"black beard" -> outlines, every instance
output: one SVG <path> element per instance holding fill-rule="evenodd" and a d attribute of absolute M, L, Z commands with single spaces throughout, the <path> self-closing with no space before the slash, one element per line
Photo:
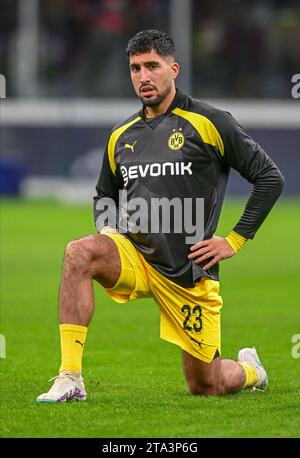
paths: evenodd
<path fill-rule="evenodd" d="M 152 99 L 153 98 L 146 99 L 148 98 L 143 98 L 143 96 L 140 96 L 140 98 L 144 106 L 148 106 L 151 107 L 160 105 L 161 103 L 166 97 L 169 93 L 171 89 L 172 88 L 168 88 L 161 94 L 157 95 Z"/>
<path fill-rule="evenodd" d="M 162 95 L 158 95 L 153 98 L 154 99 L 148 98 L 150 99 L 141 97 L 140 98 L 144 106 L 150 106 L 148 107 L 156 106 L 160 105 L 160 104 L 164 99 L 165 97 Z"/>

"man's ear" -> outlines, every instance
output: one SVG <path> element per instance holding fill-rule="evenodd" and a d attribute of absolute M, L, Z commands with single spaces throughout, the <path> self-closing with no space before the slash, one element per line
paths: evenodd
<path fill-rule="evenodd" d="M 172 62 L 171 68 L 172 74 L 172 78 L 175 80 L 177 77 L 180 71 L 180 68 L 178 63 L 174 62 L 173 64 Z"/>

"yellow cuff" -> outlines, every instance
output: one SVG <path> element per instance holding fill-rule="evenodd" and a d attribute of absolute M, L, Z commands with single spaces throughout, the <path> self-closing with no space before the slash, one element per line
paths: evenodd
<path fill-rule="evenodd" d="M 235 252 L 236 253 L 244 246 L 247 240 L 248 239 L 244 237 L 236 232 L 232 230 L 225 238 Z"/>

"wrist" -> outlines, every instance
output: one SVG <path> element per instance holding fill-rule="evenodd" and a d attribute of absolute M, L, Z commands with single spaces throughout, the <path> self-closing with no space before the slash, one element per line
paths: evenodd
<path fill-rule="evenodd" d="M 110 226 L 105 226 L 101 228 L 100 233 L 100 234 L 111 233 L 118 233 L 118 231 L 114 228 Z"/>
<path fill-rule="evenodd" d="M 225 238 L 231 247 L 235 252 L 236 253 L 244 246 L 247 240 L 248 239 L 232 230 Z"/>

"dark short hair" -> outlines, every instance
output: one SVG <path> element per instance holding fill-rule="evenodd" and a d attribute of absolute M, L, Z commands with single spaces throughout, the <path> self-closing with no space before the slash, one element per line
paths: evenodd
<path fill-rule="evenodd" d="M 175 48 L 173 39 L 166 33 L 161 31 L 155 30 L 145 30 L 139 32 L 132 37 L 129 41 L 126 50 L 128 58 L 131 55 L 146 53 L 151 51 L 152 49 L 156 51 L 158 55 L 163 56 L 171 56 L 175 57 Z"/>

